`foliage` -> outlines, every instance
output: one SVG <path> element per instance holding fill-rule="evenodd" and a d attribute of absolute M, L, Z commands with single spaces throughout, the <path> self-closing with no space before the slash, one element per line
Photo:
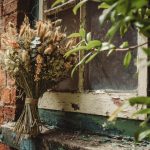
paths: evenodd
<path fill-rule="evenodd" d="M 106 21 L 112 22 L 111 23 L 111 25 L 106 35 L 108 41 L 103 43 L 101 39 L 97 40 L 92 39 L 91 37 L 91 33 L 86 33 L 85 29 L 81 28 L 79 32 L 71 34 L 68 38 L 75 38 L 79 37 L 80 39 L 79 43 L 76 46 L 76 47 L 67 52 L 65 55 L 67 58 L 73 54 L 80 52 L 78 51 L 83 51 L 85 55 L 76 65 L 72 72 L 72 75 L 79 65 L 81 65 L 86 64 L 93 60 L 98 54 L 104 51 L 108 51 L 108 55 L 115 51 L 124 51 L 128 52 L 125 55 L 123 63 L 126 68 L 130 63 L 132 58 L 132 54 L 131 51 L 135 49 L 135 51 L 138 47 L 143 46 L 148 44 L 147 42 L 140 45 L 130 45 L 129 46 L 128 41 L 124 41 L 118 48 L 112 43 L 115 36 L 118 32 L 122 38 L 125 35 L 129 28 L 135 28 L 138 32 L 142 34 L 148 38 L 150 37 L 150 18 L 149 20 L 150 15 L 149 2 L 148 0 L 81 0 L 73 9 L 74 14 L 76 14 L 79 9 L 80 8 L 89 1 L 93 1 L 97 3 L 98 3 L 98 7 L 99 11 L 103 10 L 102 14 L 99 17 L 99 21 L 101 29 Z M 146 137 L 150 136 L 150 129 L 144 128 L 148 126 L 149 118 L 148 116 L 141 125 L 142 130 L 140 129 L 138 133 L 136 135 L 136 139 L 141 140 Z M 147 107 L 149 107 L 150 103 L 150 98 L 146 97 L 135 97 L 137 98 L 132 98 L 128 101 L 132 106 L 137 105 L 143 105 Z M 147 109 L 142 109 L 139 111 L 135 113 L 135 115 L 142 114 L 150 114 L 150 108 L 145 108 Z M 150 49 L 148 48 L 143 48 L 143 50 L 149 57 L 150 55 Z M 56 0 L 55 4 L 53 6 L 57 5 L 60 3 L 66 2 L 66 0 Z M 115 115 L 120 111 L 122 110 L 122 107 L 113 114 Z"/>
<path fill-rule="evenodd" d="M 72 54 L 76 53 L 80 51 L 85 51 L 86 55 L 81 61 L 73 70 L 74 71 L 79 65 L 90 62 L 97 55 L 101 52 L 104 51 L 108 51 L 108 55 L 109 55 L 114 51 L 127 51 L 127 53 L 125 56 L 123 63 L 126 67 L 130 64 L 132 56 L 131 52 L 128 51 L 130 51 L 137 48 L 138 46 L 134 46 L 128 45 L 128 42 L 126 41 L 121 44 L 119 48 L 116 48 L 112 43 L 114 37 L 119 31 L 121 38 L 125 35 L 129 28 L 133 27 L 135 28 L 141 33 L 148 37 L 150 36 L 150 27 L 149 23 L 150 23 L 149 17 L 150 15 L 150 11 L 148 8 L 148 0 L 131 0 L 133 1 L 127 0 L 91 0 L 98 3 L 98 9 L 103 9 L 103 13 L 99 16 L 99 20 L 100 26 L 103 26 L 104 22 L 108 20 L 109 21 L 111 22 L 111 26 L 107 32 L 106 37 L 108 38 L 108 42 L 104 42 L 103 44 L 101 40 L 99 40 L 100 45 L 95 45 L 95 41 L 87 36 L 91 35 L 91 33 L 86 33 L 82 27 L 79 32 L 80 33 L 74 33 L 70 36 L 68 37 L 81 37 L 81 39 L 74 50 L 72 50 L 65 55 L 67 57 Z M 89 0 L 81 0 L 73 9 L 74 14 L 76 14 L 80 7 L 82 7 Z M 56 0 L 53 6 L 57 5 L 61 3 L 65 2 L 65 0 Z M 140 46 L 146 45 L 148 43 L 144 43 Z M 82 30 L 83 32 L 84 35 L 80 35 Z M 146 49 L 145 51 L 150 51 Z"/>

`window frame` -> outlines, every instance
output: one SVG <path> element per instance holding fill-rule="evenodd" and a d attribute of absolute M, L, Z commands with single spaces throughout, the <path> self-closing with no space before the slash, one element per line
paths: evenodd
<path fill-rule="evenodd" d="M 141 62 L 145 63 L 147 62 L 147 58 L 146 54 L 142 51 L 142 47 L 139 47 L 138 50 L 137 54 L 138 72 L 138 86 L 137 90 L 125 91 L 121 91 L 117 90 L 113 91 L 97 90 L 86 92 L 88 91 L 84 91 L 84 71 L 85 69 L 83 65 L 79 67 L 79 75 L 78 87 L 79 91 L 75 93 L 65 92 L 46 92 L 43 97 L 44 98 L 40 98 L 39 103 L 39 108 L 44 109 L 57 110 L 61 111 L 76 112 L 88 114 L 101 115 L 106 116 L 110 116 L 114 110 L 115 110 L 121 105 L 124 100 L 126 100 L 131 97 L 140 96 L 147 96 L 147 87 L 148 73 L 148 69 L 145 65 L 145 67 L 141 67 L 139 61 L 144 60 Z M 39 3 L 39 19 L 41 20 L 45 20 L 47 15 L 53 14 L 58 8 L 60 13 L 61 12 L 67 9 L 60 9 L 60 7 L 63 7 L 68 9 L 74 6 L 76 1 L 75 0 L 71 0 L 68 2 L 58 7 L 58 6 L 52 9 L 46 10 L 44 12 L 44 6 L 43 1 L 45 0 L 40 0 Z M 123 112 L 119 114 L 119 117 L 124 118 L 130 118 L 132 113 L 139 108 L 128 107 L 128 108 L 123 111 Z M 85 26 L 86 24 L 86 6 L 83 6 L 80 10 L 80 20 L 83 24 L 81 25 Z M 140 44 L 144 43 L 149 39 L 147 39 L 138 33 L 137 43 Z M 79 107 L 77 108 L 79 109 L 75 109 L 72 104 L 74 104 Z M 79 54 L 80 59 L 83 55 L 83 53 L 79 53 Z M 143 115 L 142 117 L 136 118 L 137 119 L 143 119 Z"/>

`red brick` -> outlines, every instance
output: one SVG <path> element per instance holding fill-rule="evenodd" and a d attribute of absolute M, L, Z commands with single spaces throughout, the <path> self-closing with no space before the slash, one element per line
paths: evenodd
<path fill-rule="evenodd" d="M 6 121 L 14 121 L 16 110 L 14 104 L 15 106 L 16 100 L 16 94 L 15 81 L 10 78 L 9 77 L 5 75 L 5 72 L 2 72 L 0 68 L 0 124 L 1 124 Z M 6 29 L 6 25 L 10 22 L 12 22 L 17 25 L 18 20 L 18 11 L 17 13 L 18 5 L 18 0 L 0 0 L 0 35 Z M 0 145 L 0 150 L 10 150 L 10 148 L 8 146 L 1 144 Z M 7 87 L 4 86 L 8 85 L 7 86 Z M 23 6 L 24 8 L 24 3 Z M 7 77 L 7 79 L 5 78 Z"/>
<path fill-rule="evenodd" d="M 9 75 L 7 75 L 7 85 L 10 86 L 15 86 L 15 80 L 9 77 Z"/>
<path fill-rule="evenodd" d="M 4 5 L 5 4 L 8 4 L 12 2 L 13 1 L 19 1 L 17 0 L 3 0 Z"/>
<path fill-rule="evenodd" d="M 17 12 L 14 13 L 9 15 L 8 15 L 4 17 L 4 26 L 6 27 L 9 22 L 11 22 L 15 24 L 17 24 Z"/>
<path fill-rule="evenodd" d="M 16 101 L 16 88 L 11 88 L 11 104 L 14 105 Z"/>
<path fill-rule="evenodd" d="M 2 3 L 0 1 L 0 18 L 2 15 Z"/>
<path fill-rule="evenodd" d="M 14 12 L 15 11 L 17 11 L 17 2 L 18 4 L 17 0 L 10 0 L 8 1 L 4 1 L 3 4 L 3 15 L 7 15 Z"/>
<path fill-rule="evenodd" d="M 10 150 L 10 148 L 9 147 L 5 145 L 0 143 L 0 150 Z"/>
<path fill-rule="evenodd" d="M 4 18 L 0 19 L 0 34 L 2 34 L 4 30 Z"/>
<path fill-rule="evenodd" d="M 8 105 L 12 104 L 10 105 L 15 105 L 16 99 L 16 88 L 14 87 L 6 87 L 8 88 L 3 88 L 3 90 L 1 92 L 1 100 L 4 104 Z"/>
<path fill-rule="evenodd" d="M 4 116 L 3 115 L 3 107 L 0 107 L 0 117 Z"/>
<path fill-rule="evenodd" d="M 14 121 L 15 117 L 16 108 L 12 106 L 6 106 L 2 109 L 4 109 L 3 113 L 4 111 L 4 121 L 8 121 L 6 122 L 10 121 Z"/>
<path fill-rule="evenodd" d="M 1 93 L 1 100 L 6 104 L 10 104 L 11 102 L 11 88 L 7 88 L 9 87 L 5 88 L 4 88 Z"/>
<path fill-rule="evenodd" d="M 2 124 L 4 120 L 4 117 L 3 108 L 0 108 L 0 124 Z"/>
<path fill-rule="evenodd" d="M 5 86 L 6 84 L 6 75 L 4 71 L 0 70 L 0 88 Z"/>

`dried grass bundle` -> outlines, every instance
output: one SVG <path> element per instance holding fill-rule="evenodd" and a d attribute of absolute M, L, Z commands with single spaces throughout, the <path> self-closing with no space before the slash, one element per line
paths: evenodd
<path fill-rule="evenodd" d="M 11 23 L 8 24 L 7 31 L 1 35 L 1 46 L 3 50 L 0 56 L 1 65 L 4 70 L 7 71 L 10 76 L 15 79 L 17 86 L 21 87 L 24 91 L 26 95 L 26 99 L 24 109 L 19 119 L 16 124 L 15 129 L 16 132 L 21 135 L 23 134 L 32 137 L 39 135 L 40 129 L 39 131 L 40 121 L 38 116 L 37 105 L 37 100 L 43 93 L 46 89 L 51 87 L 57 84 L 62 80 L 67 77 L 70 70 L 73 66 L 77 60 L 76 55 L 66 59 L 63 57 L 67 50 L 71 49 L 75 43 L 75 39 L 68 40 L 65 33 L 61 32 L 60 20 L 53 22 L 49 21 L 45 22 L 41 21 L 36 22 L 35 28 L 31 28 L 27 17 L 25 17 L 24 21 L 18 33 L 15 26 Z M 48 87 L 43 85 L 47 85 L 49 82 Z"/>

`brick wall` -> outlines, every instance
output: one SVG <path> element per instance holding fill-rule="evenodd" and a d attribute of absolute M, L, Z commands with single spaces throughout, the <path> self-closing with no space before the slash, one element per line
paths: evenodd
<path fill-rule="evenodd" d="M 1 124 L 5 123 L 3 122 L 14 121 L 15 117 L 16 107 L 15 105 L 16 101 L 16 88 L 14 84 L 15 82 L 11 79 L 10 79 L 6 73 L 1 70 L 0 71 L 0 124 Z M 6 24 L 10 21 L 15 23 L 17 26 L 17 10 L 18 0 L 0 0 L 0 33 L 2 33 L 5 29 Z M 1 144 L 0 145 L 0 150 L 10 150 L 10 148 L 8 146 Z"/>

